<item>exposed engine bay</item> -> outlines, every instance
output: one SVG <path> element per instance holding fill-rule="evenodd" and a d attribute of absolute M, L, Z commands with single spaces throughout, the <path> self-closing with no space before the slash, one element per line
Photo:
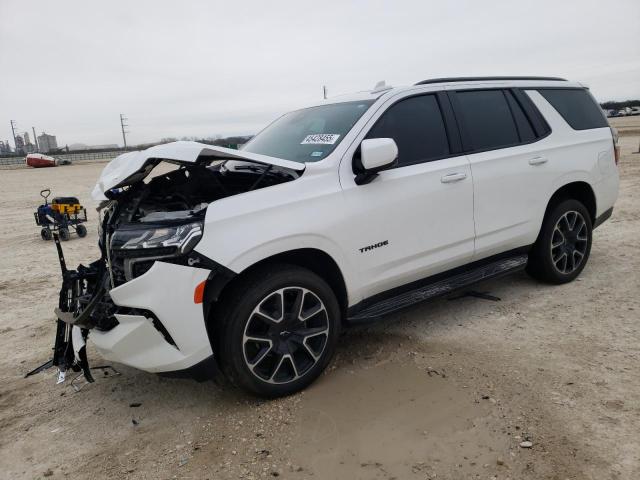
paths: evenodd
<path fill-rule="evenodd" d="M 119 325 L 115 314 L 142 315 L 149 319 L 169 344 L 175 344 L 162 324 L 152 312 L 117 306 L 110 298 L 110 290 L 146 273 L 157 260 L 183 265 L 196 266 L 213 270 L 220 267 L 193 250 L 202 236 L 207 206 L 214 201 L 295 180 L 302 172 L 271 164 L 237 159 L 213 162 L 218 158 L 198 157 L 195 161 L 183 162 L 170 160 L 152 159 L 123 186 L 110 189 L 104 192 L 105 199 L 100 204 L 99 245 L 102 257 L 87 266 L 81 265 L 75 270 L 67 270 L 59 239 L 54 235 L 63 277 L 58 306 L 55 310 L 58 322 L 53 359 L 47 364 L 58 366 L 62 380 L 67 369 L 82 370 L 87 381 L 93 381 L 86 357 L 85 342 L 90 330 L 95 329 L 106 332 Z M 166 163 L 178 165 L 175 169 L 144 181 L 152 169 Z M 45 368 L 46 364 L 32 372 Z"/>
<path fill-rule="evenodd" d="M 142 182 L 119 192 L 111 192 L 111 198 L 116 199 L 121 206 L 120 212 L 121 222 L 151 222 L 167 220 L 178 220 L 202 213 L 208 204 L 219 199 L 286 182 L 297 178 L 298 173 L 269 165 L 254 164 L 247 162 L 230 161 L 211 166 L 200 164 L 183 165 L 171 172 L 154 177 L 147 183 Z"/>
<path fill-rule="evenodd" d="M 111 276 L 111 286 L 115 287 L 146 272 L 156 259 L 175 260 L 191 251 L 202 235 L 203 222 L 207 207 L 213 201 L 290 181 L 298 177 L 298 173 L 269 165 L 232 161 L 210 166 L 201 164 L 183 165 L 171 172 L 157 176 L 147 183 L 141 182 L 127 188 L 109 192 L 110 200 L 102 204 L 100 246 Z"/>

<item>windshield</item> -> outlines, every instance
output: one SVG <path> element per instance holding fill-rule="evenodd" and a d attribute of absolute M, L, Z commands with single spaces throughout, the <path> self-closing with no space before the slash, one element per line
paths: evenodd
<path fill-rule="evenodd" d="M 319 106 L 295 111 L 285 114 L 267 127 L 243 147 L 243 151 L 261 154 L 302 163 L 320 161 L 333 151 L 357 121 L 375 100 L 348 102 Z"/>

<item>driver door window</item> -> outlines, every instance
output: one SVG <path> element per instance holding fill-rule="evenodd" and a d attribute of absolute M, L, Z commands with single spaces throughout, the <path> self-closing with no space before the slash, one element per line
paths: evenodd
<path fill-rule="evenodd" d="M 365 138 L 393 138 L 398 148 L 398 167 L 426 162 L 450 156 L 450 148 L 443 118 L 439 104 L 435 95 L 422 95 L 405 99 L 391 106 L 378 120 Z"/>

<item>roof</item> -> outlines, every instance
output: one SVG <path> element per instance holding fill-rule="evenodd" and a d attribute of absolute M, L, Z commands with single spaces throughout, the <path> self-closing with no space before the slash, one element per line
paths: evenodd
<path fill-rule="evenodd" d="M 520 80 L 547 81 L 567 81 L 566 79 L 557 77 L 531 76 L 487 76 L 483 77 L 449 77 L 429 79 L 418 82 L 414 85 L 421 85 L 439 83 L 466 82 L 483 81 L 497 81 Z"/>
<path fill-rule="evenodd" d="M 471 88 L 481 85 L 491 88 L 510 88 L 506 84 L 513 82 L 510 86 L 524 88 L 549 87 L 589 88 L 581 83 L 571 81 L 558 77 L 534 76 L 484 76 L 482 77 L 448 77 L 427 79 L 408 86 L 400 86 L 394 87 L 386 85 L 380 82 L 371 90 L 357 92 L 338 95 L 307 105 L 305 108 L 323 105 L 357 101 L 377 100 L 382 97 L 387 98 L 401 92 L 415 90 L 422 86 L 429 86 L 439 84 L 462 84 L 467 85 Z"/>

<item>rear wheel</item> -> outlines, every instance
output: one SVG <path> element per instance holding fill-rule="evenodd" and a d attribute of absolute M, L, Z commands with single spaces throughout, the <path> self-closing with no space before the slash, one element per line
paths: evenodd
<path fill-rule="evenodd" d="M 244 389 L 261 396 L 276 397 L 290 394 L 306 387 L 321 374 L 334 354 L 340 328 L 340 310 L 334 293 L 324 280 L 309 270 L 291 265 L 275 265 L 255 272 L 237 285 L 225 301 L 220 312 L 222 323 L 218 344 L 223 370 L 231 382 Z"/>
<path fill-rule="evenodd" d="M 60 239 L 64 241 L 69 240 L 70 237 L 70 233 L 68 229 L 66 228 L 61 228 L 60 227 L 59 232 Z"/>
<path fill-rule="evenodd" d="M 80 224 L 76 226 L 76 231 L 79 237 L 83 238 L 84 237 L 87 235 L 87 230 L 85 226 L 81 224 Z"/>
<path fill-rule="evenodd" d="M 553 208 L 544 221 L 541 231 L 534 247 L 530 253 L 527 270 L 534 278 L 549 283 L 560 284 L 572 281 L 579 275 L 586 265 L 590 252 L 592 240 L 592 225 L 589 213 L 583 204 L 576 200 L 571 199 L 563 201 Z"/>

